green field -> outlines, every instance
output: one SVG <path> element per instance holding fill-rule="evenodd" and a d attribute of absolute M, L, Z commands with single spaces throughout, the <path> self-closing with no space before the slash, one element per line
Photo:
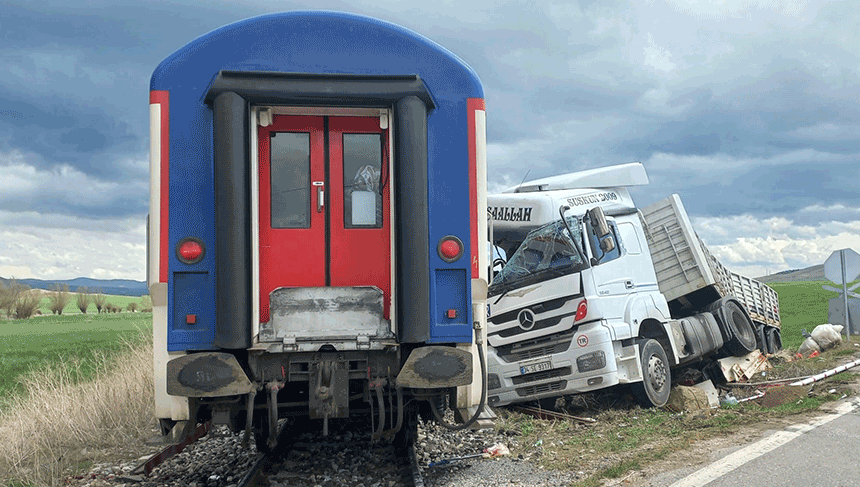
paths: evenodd
<path fill-rule="evenodd" d="M 111 355 L 124 349 L 127 341 L 151 339 L 151 313 L 130 313 L 93 314 L 82 315 L 79 311 L 78 315 L 39 316 L 26 320 L 0 320 L 0 410 L 5 407 L 10 397 L 23 393 L 24 389 L 19 380 L 22 374 L 64 361 L 75 364 L 74 369 L 78 379 L 85 379 L 90 376 L 98 365 L 103 363 L 98 354 Z"/>
<path fill-rule="evenodd" d="M 767 284 L 779 293 L 780 315 L 782 327 L 782 340 L 784 347 L 797 349 L 804 340 L 800 330 L 805 329 L 810 332 L 818 325 L 828 322 L 828 302 L 830 298 L 839 297 L 837 293 L 822 289 L 823 285 L 836 286 L 828 281 L 798 281 L 796 282 L 774 283 Z"/>

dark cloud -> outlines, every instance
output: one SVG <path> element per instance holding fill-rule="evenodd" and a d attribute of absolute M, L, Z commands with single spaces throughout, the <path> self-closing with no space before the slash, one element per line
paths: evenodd
<path fill-rule="evenodd" d="M 685 12 L 659 2 L 645 6 L 626 2 L 569 2 L 563 5 L 504 3 L 464 5 L 454 10 L 443 5 L 348 3 L 341 1 L 238 4 L 213 3 L 202 9 L 195 3 L 148 4 L 137 2 L 96 1 L 85 4 L 62 2 L 19 3 L 0 7 L 0 131 L 0 150 L 25 153 L 28 162 L 44 169 L 67 165 L 103 181 L 146 180 L 145 168 L 126 162 L 146 160 L 148 135 L 147 84 L 153 68 L 167 55 L 206 31 L 261 13 L 306 8 L 332 8 L 376 16 L 417 31 L 451 50 L 472 66 L 484 82 L 488 111 L 488 142 L 494 146 L 489 160 L 491 183 L 519 179 L 531 167 L 529 178 L 630 161 L 656 161 L 649 169 L 654 183 L 643 195 L 684 192 L 697 215 L 796 212 L 805 205 L 857 204 L 856 197 L 834 185 L 821 171 L 839 171 L 836 161 L 798 160 L 795 155 L 804 150 L 855 157 L 859 109 L 856 40 L 838 27 L 853 15 L 848 4 L 838 3 L 792 16 L 782 11 L 739 6 L 714 9 L 704 4 Z M 144 196 L 114 204 L 118 211 L 145 210 Z M 684 167 L 663 167 L 657 161 L 665 154 L 676 156 Z M 714 165 L 720 161 L 743 165 L 727 171 Z M 698 166 L 689 163 L 691 157 L 700 157 Z"/>
<path fill-rule="evenodd" d="M 33 97 L 32 94 L 2 90 L 0 94 L 0 103 L 9 109 L 0 114 L 0 129 L 5 135 L 0 142 L 0 149 L 6 152 L 19 151 L 29 155 L 28 162 L 39 168 L 46 168 L 69 165 L 87 174 L 104 179 L 140 178 L 146 174 L 129 174 L 121 160 L 131 158 L 146 159 L 144 150 L 148 127 L 133 126 L 123 120 L 123 113 L 117 113 L 117 106 L 112 106 L 97 98 L 86 100 L 77 93 L 70 93 L 63 97 L 60 93 L 44 97 Z"/>

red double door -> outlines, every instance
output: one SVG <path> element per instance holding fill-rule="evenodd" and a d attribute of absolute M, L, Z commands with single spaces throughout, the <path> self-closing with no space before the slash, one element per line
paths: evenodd
<path fill-rule="evenodd" d="M 390 175 L 385 136 L 378 117 L 316 116 L 276 116 L 270 126 L 258 128 L 259 139 L 260 303 L 260 322 L 269 322 L 269 293 L 280 287 L 375 286 L 383 291 L 385 316 L 389 317 L 391 280 Z"/>

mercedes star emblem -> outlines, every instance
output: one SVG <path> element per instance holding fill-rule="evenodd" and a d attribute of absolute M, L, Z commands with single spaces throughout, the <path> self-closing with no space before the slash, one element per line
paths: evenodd
<path fill-rule="evenodd" d="M 518 312 L 518 319 L 520 328 L 526 331 L 531 330 L 534 326 L 536 321 L 535 319 L 535 315 L 530 309 L 526 308 Z"/>

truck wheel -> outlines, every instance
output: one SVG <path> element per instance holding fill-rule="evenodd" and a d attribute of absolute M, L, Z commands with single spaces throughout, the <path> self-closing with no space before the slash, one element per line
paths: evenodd
<path fill-rule="evenodd" d="M 725 348 L 735 356 L 744 356 L 756 349 L 756 336 L 751 319 L 745 310 L 735 298 L 729 296 L 716 301 L 705 307 L 717 320 L 726 337 Z"/>
<path fill-rule="evenodd" d="M 767 352 L 771 354 L 775 353 L 782 349 L 781 336 L 780 329 L 772 327 L 768 327 L 766 330 L 767 346 Z"/>
<path fill-rule="evenodd" d="M 738 303 L 733 300 L 724 301 L 722 316 L 726 321 L 726 325 L 731 329 L 733 337 L 726 345 L 729 351 L 734 355 L 740 357 L 748 354 L 756 349 L 756 337 L 751 320 Z"/>
<path fill-rule="evenodd" d="M 642 369 L 643 381 L 633 384 L 633 389 L 644 407 L 661 407 L 665 405 L 669 398 L 671 386 L 671 373 L 667 356 L 660 343 L 652 339 L 638 341 Z"/>

